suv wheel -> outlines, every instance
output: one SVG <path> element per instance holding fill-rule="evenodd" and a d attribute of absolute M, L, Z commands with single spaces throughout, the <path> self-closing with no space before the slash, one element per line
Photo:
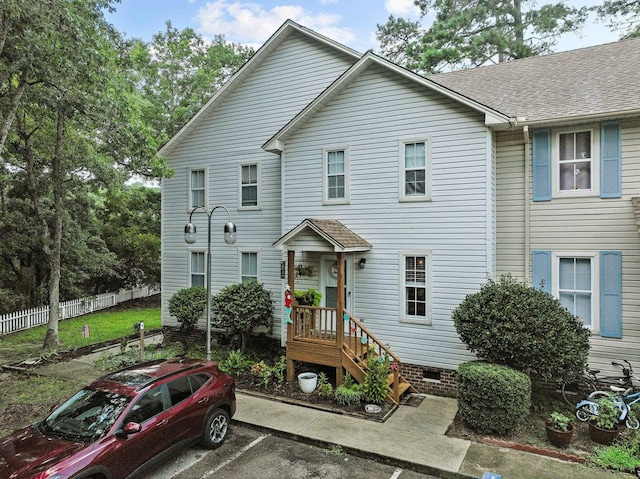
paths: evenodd
<path fill-rule="evenodd" d="M 201 443 L 205 448 L 214 449 L 220 446 L 224 441 L 228 431 L 230 419 L 229 414 L 223 409 L 216 409 L 207 415 L 204 423 L 202 436 Z"/>

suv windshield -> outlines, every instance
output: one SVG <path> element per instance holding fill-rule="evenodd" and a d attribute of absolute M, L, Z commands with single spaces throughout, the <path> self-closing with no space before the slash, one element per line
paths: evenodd
<path fill-rule="evenodd" d="M 110 429 L 129 403 L 132 398 L 112 393 L 89 389 L 82 389 L 57 409 L 49 416 L 40 423 L 40 428 L 43 433 L 60 437 L 71 440 L 92 441 L 104 436 Z"/>

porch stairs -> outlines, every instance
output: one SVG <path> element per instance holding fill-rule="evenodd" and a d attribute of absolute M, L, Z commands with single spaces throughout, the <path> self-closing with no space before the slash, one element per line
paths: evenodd
<path fill-rule="evenodd" d="M 387 377 L 387 399 L 398 405 L 403 396 L 408 392 L 418 392 L 399 372 L 400 362 L 395 355 L 391 355 L 389 350 L 371 335 L 365 332 L 363 336 L 357 336 L 351 337 L 343 343 L 342 354 L 342 366 L 360 384 L 364 383 L 366 377 L 369 371 L 369 359 L 371 356 L 374 361 L 383 360 L 385 356 L 389 356 L 391 367 L 391 371 Z M 367 338 L 368 347 L 362 345 L 362 337 Z"/>
<path fill-rule="evenodd" d="M 287 347 L 288 379 L 293 381 L 293 361 L 300 361 L 336 367 L 336 375 L 340 383 L 344 371 L 348 371 L 354 380 L 362 384 L 369 371 L 368 363 L 370 358 L 374 360 L 387 360 L 392 368 L 387 379 L 387 399 L 398 405 L 404 394 L 417 391 L 401 374 L 401 362 L 395 354 L 364 327 L 362 323 L 345 311 L 342 320 L 336 322 L 336 309 L 295 305 L 293 323 L 289 325 Z"/>

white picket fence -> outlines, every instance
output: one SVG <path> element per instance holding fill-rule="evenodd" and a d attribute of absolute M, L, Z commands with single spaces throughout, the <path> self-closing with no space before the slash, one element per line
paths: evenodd
<path fill-rule="evenodd" d="M 96 296 L 73 300 L 61 303 L 59 308 L 60 320 L 68 319 L 111 307 L 123 302 L 135 299 L 147 297 L 159 293 L 161 290 L 148 287 L 114 293 L 106 293 Z M 49 306 L 45 306 L 16 312 L 0 315 L 0 335 L 12 333 L 48 323 L 49 310 Z"/>

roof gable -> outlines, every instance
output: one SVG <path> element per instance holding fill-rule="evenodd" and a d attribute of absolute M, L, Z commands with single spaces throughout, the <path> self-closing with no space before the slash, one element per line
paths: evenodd
<path fill-rule="evenodd" d="M 343 45 L 313 31 L 290 20 L 287 20 L 262 46 L 209 100 L 159 151 L 159 155 L 165 156 L 169 154 L 215 109 L 216 105 L 220 104 L 226 98 L 247 78 L 283 43 L 293 34 L 301 34 L 332 48 L 341 54 L 345 54 L 356 59 L 360 58 L 361 54 Z"/>
<path fill-rule="evenodd" d="M 304 235 L 309 231 L 319 238 L 335 252 L 356 252 L 369 251 L 372 245 L 340 222 L 336 220 L 319 219 L 307 218 L 274 243 L 273 247 L 279 249 L 286 249 L 287 245 L 295 242 L 296 238 Z"/>
<path fill-rule="evenodd" d="M 263 145 L 263 149 L 277 153 L 283 151 L 284 142 L 319 111 L 345 89 L 371 66 L 376 65 L 409 79 L 431 90 L 439 93 L 484 114 L 486 124 L 495 126 L 502 125 L 510 125 L 508 117 L 454 91 L 417 74 L 411 72 L 368 51 L 363 57 L 341 76 L 329 87 L 268 141 Z"/>

